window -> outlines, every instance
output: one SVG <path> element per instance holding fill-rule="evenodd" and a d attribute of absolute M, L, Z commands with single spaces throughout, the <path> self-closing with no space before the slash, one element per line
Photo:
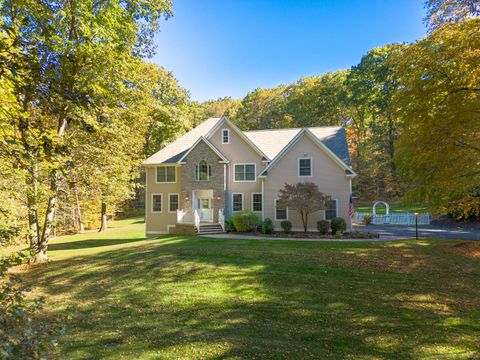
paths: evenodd
<path fill-rule="evenodd" d="M 312 159 L 310 158 L 299 158 L 298 161 L 298 176 L 301 177 L 311 177 L 312 175 Z"/>
<path fill-rule="evenodd" d="M 262 211 L 262 194 L 260 193 L 253 193 L 252 196 L 252 211 Z"/>
<path fill-rule="evenodd" d="M 279 200 L 277 198 L 275 201 L 275 220 L 287 220 L 287 208 L 281 208 L 279 204 Z"/>
<path fill-rule="evenodd" d="M 242 211 L 243 209 L 243 194 L 241 193 L 236 193 L 232 194 L 232 207 L 233 211 Z"/>
<path fill-rule="evenodd" d="M 235 164 L 234 170 L 235 172 L 234 177 L 234 181 L 255 181 L 256 175 L 256 164 Z"/>
<path fill-rule="evenodd" d="M 175 183 L 176 181 L 176 167 L 174 166 L 165 166 L 161 167 L 157 167 L 157 172 L 156 174 L 157 182 L 164 182 Z"/>
<path fill-rule="evenodd" d="M 222 132 L 222 144 L 229 144 L 229 129 L 223 129 Z"/>
<path fill-rule="evenodd" d="M 202 160 L 195 167 L 194 179 L 197 181 L 208 181 L 212 174 L 211 171 L 211 166 L 204 160 Z"/>
<path fill-rule="evenodd" d="M 176 212 L 179 208 L 179 195 L 177 194 L 169 194 L 169 212 Z"/>
<path fill-rule="evenodd" d="M 325 203 L 325 218 L 326 220 L 330 220 L 337 216 L 337 200 L 335 199 L 331 200 L 327 200 Z"/>
<path fill-rule="evenodd" d="M 162 194 L 152 194 L 152 212 L 162 212 Z"/>

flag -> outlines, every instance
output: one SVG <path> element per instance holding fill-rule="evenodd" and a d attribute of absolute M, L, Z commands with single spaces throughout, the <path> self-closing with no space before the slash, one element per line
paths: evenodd
<path fill-rule="evenodd" d="M 352 217 L 353 217 L 354 213 L 353 200 L 352 194 L 350 194 L 349 207 L 349 216 Z"/>

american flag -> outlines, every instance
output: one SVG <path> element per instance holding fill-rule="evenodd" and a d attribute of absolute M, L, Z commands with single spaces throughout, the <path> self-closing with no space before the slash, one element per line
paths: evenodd
<path fill-rule="evenodd" d="M 352 194 L 350 194 L 349 205 L 349 216 L 352 217 L 353 217 L 354 213 L 353 199 Z"/>

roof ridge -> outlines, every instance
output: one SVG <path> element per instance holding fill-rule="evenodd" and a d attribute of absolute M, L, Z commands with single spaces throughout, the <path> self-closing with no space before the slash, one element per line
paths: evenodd
<path fill-rule="evenodd" d="M 275 128 L 269 129 L 249 130 L 242 131 L 245 133 L 259 132 L 268 131 L 276 131 L 295 130 L 300 130 L 304 128 L 311 129 L 333 128 L 343 128 L 343 126 L 339 125 L 328 125 L 326 126 L 321 126 L 305 127 L 285 128 Z"/>

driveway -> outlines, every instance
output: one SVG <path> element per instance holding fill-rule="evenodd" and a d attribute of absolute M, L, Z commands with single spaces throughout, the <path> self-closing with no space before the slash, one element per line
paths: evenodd
<path fill-rule="evenodd" d="M 474 240 L 480 240 L 480 230 L 471 230 L 459 228 L 448 228 L 429 225 L 419 225 L 419 238 L 444 238 L 451 239 Z M 382 225 L 354 225 L 354 230 L 363 231 L 367 231 L 380 234 L 383 237 L 402 237 L 415 238 L 415 226 Z"/>

